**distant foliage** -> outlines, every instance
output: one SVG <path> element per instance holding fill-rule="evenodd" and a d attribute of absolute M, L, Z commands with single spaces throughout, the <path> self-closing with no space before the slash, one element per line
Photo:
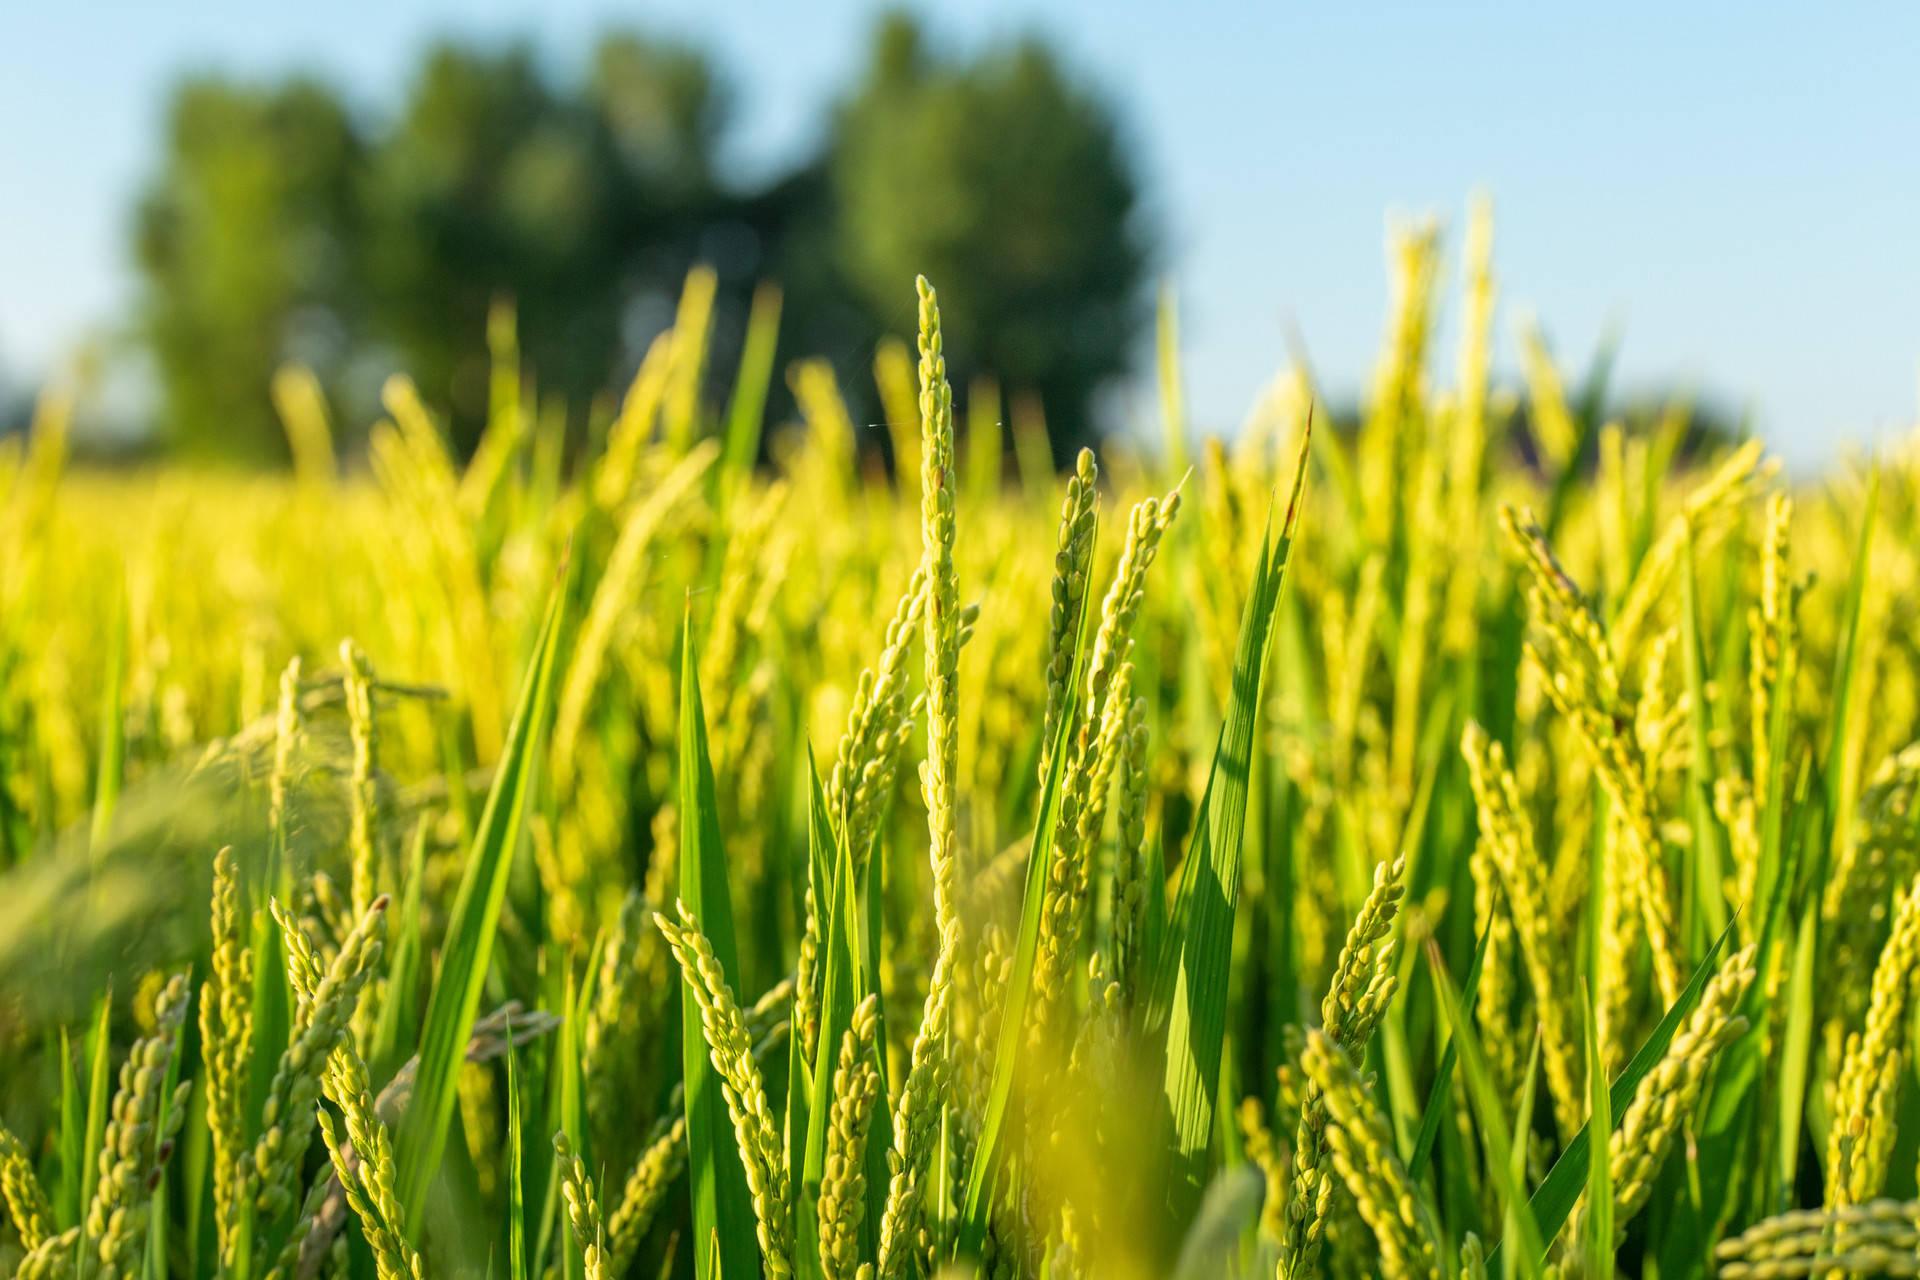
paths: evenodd
<path fill-rule="evenodd" d="M 192 81 L 176 92 L 169 109 L 162 171 L 141 200 L 134 230 L 135 256 L 146 287 L 141 320 L 160 379 L 161 419 L 170 438 L 190 450 L 259 458 L 282 440 L 266 394 L 270 377 L 283 361 L 300 360 L 334 381 L 345 373 L 349 335 L 364 319 L 357 255 L 364 224 L 358 180 L 366 162 L 366 142 L 333 92 L 302 78 L 277 87 L 257 88 L 212 79 Z"/>
<path fill-rule="evenodd" d="M 878 28 L 865 80 L 837 112 L 829 161 L 837 203 L 835 254 L 861 297 L 882 316 L 897 308 L 898 281 L 920 270 L 946 282 L 953 316 L 948 339 L 956 386 L 990 374 L 1013 388 L 1040 393 L 1052 425 L 1056 459 L 1063 462 L 1096 434 L 1090 397 L 1100 385 L 1128 368 L 1147 315 L 1141 283 L 1150 255 L 1138 177 L 1108 105 L 1073 82 L 1048 47 L 1032 39 L 989 51 L 970 63 L 942 57 L 909 18 L 894 15 Z"/>
<path fill-rule="evenodd" d="M 922 266 L 963 281 L 965 325 L 952 339 L 957 376 L 988 375 L 1053 418 L 1057 457 L 1093 433 L 1090 398 L 1102 382 L 1124 371 L 1135 347 L 1146 244 L 1134 212 L 1138 193 L 1111 112 L 1038 43 L 1024 41 L 965 63 L 936 59 L 907 19 L 883 20 L 865 78 L 832 115 L 818 150 L 756 189 L 722 180 L 717 157 L 730 115 L 725 78 L 701 52 L 623 32 L 603 37 L 579 75 L 555 76 L 530 46 L 441 43 L 426 50 L 391 116 L 354 110 L 335 89 L 307 77 L 265 84 L 197 76 L 174 90 L 159 160 L 139 206 L 134 245 L 144 287 L 140 329 L 158 376 L 157 425 L 170 446 L 257 461 L 285 457 L 267 393 L 273 370 L 289 360 L 311 367 L 342 419 L 365 421 L 386 375 L 403 367 L 448 414 L 451 443 L 470 454 L 488 417 L 488 309 L 510 301 L 528 365 L 539 371 L 534 412 L 566 412 L 576 442 L 612 415 L 597 393 L 630 377 L 652 339 L 673 324 L 677 286 L 696 262 L 715 268 L 717 319 L 743 322 L 755 284 L 774 279 L 786 290 L 782 350 L 819 352 L 860 386 L 880 339 L 912 328 L 893 293 Z M 876 401 L 856 395 L 852 408 L 863 423 L 884 416 Z M 737 355 L 721 343 L 716 369 Z M 999 391 L 981 383 L 983 408 Z"/>

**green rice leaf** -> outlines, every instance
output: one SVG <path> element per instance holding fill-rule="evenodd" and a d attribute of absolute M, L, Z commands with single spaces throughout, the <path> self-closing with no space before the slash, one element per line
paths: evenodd
<path fill-rule="evenodd" d="M 1458 993 L 1448 975 L 1437 945 L 1430 938 L 1426 945 L 1429 971 L 1439 1005 L 1450 1027 L 1470 1101 L 1488 1153 L 1486 1164 L 1494 1175 L 1507 1214 L 1508 1234 L 1516 1237 L 1522 1250 L 1518 1259 L 1524 1276 L 1539 1277 L 1544 1250 L 1534 1208 L 1526 1200 L 1522 1183 L 1510 1160 L 1516 1138 L 1509 1128 L 1499 1092 Z"/>
<path fill-rule="evenodd" d="M 1506 1155 L 1506 1167 L 1513 1185 L 1524 1190 L 1528 1164 L 1530 1130 L 1538 1095 L 1543 1037 L 1540 1028 L 1536 1027 L 1533 1035 L 1519 1099 L 1515 1108 L 1512 1126 L 1512 1144 Z M 1518 1200 L 1508 1200 L 1505 1205 L 1502 1220 L 1504 1233 L 1515 1236 L 1520 1229 L 1516 1208 Z M 1503 1267 L 1503 1275 L 1510 1280 L 1515 1269 L 1510 1265 Z"/>
<path fill-rule="evenodd" d="M 854 889 L 855 871 L 848 847 L 832 828 L 815 768 L 808 752 L 812 843 L 831 842 L 823 852 L 831 861 L 831 875 L 825 900 L 821 950 L 824 972 L 820 1009 L 821 1025 L 813 1062 L 809 1065 L 810 1097 L 803 1113 L 808 1117 L 795 1211 L 795 1273 L 802 1280 L 821 1275 L 818 1232 L 818 1196 L 823 1176 L 833 1092 L 833 1078 L 842 1038 L 851 1023 L 853 1011 L 866 992 L 857 938 L 860 916 Z M 789 1085 L 791 1093 L 799 1093 L 803 1083 L 797 1076 Z"/>
<path fill-rule="evenodd" d="M 760 1274 L 754 1215 L 741 1157 L 703 1032 L 701 1014 L 691 986 L 682 974 L 681 1032 L 688 1156 L 697 1274 L 744 1280 Z M 680 897 L 700 923 L 730 983 L 737 980 L 740 968 L 724 851 L 721 843 L 717 789 L 711 761 L 689 609 L 682 627 L 679 766 Z"/>
<path fill-rule="evenodd" d="M 1849 769 L 1846 755 L 1852 736 L 1852 724 L 1859 681 L 1859 659 L 1865 590 L 1870 576 L 1872 541 L 1878 507 L 1881 473 L 1877 463 L 1869 472 L 1868 484 L 1844 608 L 1844 639 L 1836 655 L 1824 774 L 1829 830 L 1836 844 L 1846 838 L 1853 807 L 1854 771 Z"/>
<path fill-rule="evenodd" d="M 1608 1110 L 1616 1127 L 1641 1081 L 1660 1059 L 1714 973 L 1718 958 L 1729 938 L 1734 924 L 1730 923 L 1708 950 L 1686 987 L 1610 1087 Z M 1540 1234 L 1540 1248 L 1550 1243 L 1564 1224 L 1585 1185 L 1592 1138 L 1590 1125 L 1583 1127 L 1566 1146 L 1529 1201 Z M 1504 1249 L 1504 1244 L 1487 1260 L 1490 1272 Z"/>
<path fill-rule="evenodd" d="M 804 868 L 808 895 L 801 900 L 805 910 L 810 896 L 810 909 L 815 913 L 817 936 L 824 939 L 827 927 L 823 922 L 833 900 L 831 883 L 835 870 L 833 851 L 836 843 L 810 742 L 807 746 L 807 857 Z M 813 1112 L 812 1063 L 806 1057 L 800 1034 L 788 1035 L 788 1087 L 786 1099 L 786 1130 L 788 1169 L 795 1171 L 803 1169 Z M 790 1005 L 790 1028 L 798 1028 L 802 993 L 797 979 Z M 796 1194 L 795 1214 L 802 1217 L 802 1207 Z"/>
<path fill-rule="evenodd" d="M 478 1009 L 513 861 L 531 805 L 552 699 L 557 634 L 564 610 L 566 593 L 564 581 L 553 591 L 455 900 L 418 1050 L 419 1064 L 413 1100 L 402 1117 L 395 1140 L 398 1198 L 406 1208 L 408 1237 L 419 1242 L 429 1186 L 444 1151 L 456 1095 L 457 1078 Z"/>
<path fill-rule="evenodd" d="M 529 1280 L 525 1235 L 524 1150 L 520 1079 L 511 1021 L 506 1028 L 507 1048 L 506 1055 L 508 1200 L 507 1204 L 508 1222 L 508 1280 Z"/>
<path fill-rule="evenodd" d="M 160 1160 L 151 1175 L 153 1179 L 152 1194 L 155 1211 L 150 1213 L 142 1270 L 147 1280 L 166 1280 L 171 1215 L 166 1211 L 168 1196 L 167 1155 L 160 1151 Z M 156 1129 L 164 1133 L 169 1127 L 169 1114 L 174 1104 L 174 1096 L 179 1082 L 182 1054 L 177 1051 L 169 1054 L 156 1119 Z"/>
<path fill-rule="evenodd" d="M 1449 1116 L 1452 1104 L 1451 1083 L 1457 1062 L 1458 1046 L 1449 1038 L 1438 1064 L 1408 1163 L 1409 1173 L 1415 1181 L 1420 1180 L 1431 1157 L 1443 1120 Z M 1473 1013 L 1480 979 L 1488 951 L 1491 934 L 1484 930 L 1475 949 L 1461 993 L 1462 1007 L 1469 1016 Z"/>
<path fill-rule="evenodd" d="M 566 971 L 565 1017 L 561 1025 L 554 1063 L 557 1076 L 556 1116 L 552 1128 L 567 1135 L 582 1160 L 591 1163 L 591 1153 L 586 1149 L 587 1127 L 584 1123 L 580 1031 L 590 992 L 576 992 L 576 980 L 570 964 Z M 545 1275 L 549 1230 L 558 1235 L 564 1280 L 582 1280 L 584 1269 L 583 1255 L 570 1230 L 560 1227 L 561 1178 L 557 1169 L 547 1179 L 549 1204 L 543 1219 L 541 1247 L 537 1256 L 541 1272 Z"/>
<path fill-rule="evenodd" d="M 982 1107 L 978 1139 L 960 1212 L 959 1246 L 961 1257 L 976 1256 L 984 1239 L 989 1203 L 1002 1156 L 1000 1144 L 1019 1060 L 1020 1049 L 1025 1040 L 1025 1013 L 1030 996 L 1047 880 L 1054 855 L 1054 839 L 1064 768 L 1080 705 L 1088 608 L 1083 597 L 1067 688 L 1046 779 L 1041 789 L 1024 883 L 1021 917 L 1005 993 L 989 1091 Z"/>
<path fill-rule="evenodd" d="M 1729 912 L 1723 894 L 1726 837 L 1713 806 L 1712 791 L 1715 774 L 1707 674 L 1691 524 L 1681 559 L 1682 590 L 1682 655 L 1689 706 L 1688 809 L 1694 836 L 1694 863 L 1690 897 L 1695 905 L 1695 917 L 1708 937 L 1726 927 Z"/>
<path fill-rule="evenodd" d="M 59 1137 L 59 1180 L 56 1188 L 55 1209 L 57 1220 L 62 1227 L 76 1225 L 79 1221 L 83 1172 L 86 1165 L 84 1138 L 86 1126 L 85 1113 L 74 1063 L 75 1055 L 68 1030 L 62 1026 L 59 1036 L 60 1094 Z"/>
<path fill-rule="evenodd" d="M 1160 955 L 1156 959 L 1146 1023 L 1151 1035 L 1164 1031 L 1163 1093 L 1171 1139 L 1168 1207 L 1176 1224 L 1190 1219 L 1208 1180 L 1207 1163 L 1226 1023 L 1228 983 L 1255 724 L 1274 615 L 1298 521 L 1311 431 L 1303 433 L 1292 490 L 1277 539 L 1272 536 L 1270 519 L 1240 625 L 1229 701 Z"/>
<path fill-rule="evenodd" d="M 1794 947 L 1786 997 L 1786 1014 L 1779 1056 L 1779 1079 L 1777 1099 L 1775 1194 L 1783 1200 L 1790 1198 L 1798 1165 L 1802 1125 L 1812 1069 L 1817 976 L 1816 969 L 1820 931 L 1820 896 L 1812 893 L 1801 912 L 1794 934 Z"/>
<path fill-rule="evenodd" d="M 125 750 L 124 692 L 126 679 L 127 607 L 123 592 L 107 635 L 107 665 L 101 693 L 99 754 L 90 831 L 90 847 L 96 858 L 105 849 L 121 788 Z"/>
<path fill-rule="evenodd" d="M 1614 1272 L 1614 1208 L 1609 1159 L 1590 1159 L 1588 1163 L 1586 1241 L 1589 1276 L 1607 1276 Z M 1580 993 L 1589 1088 L 1590 1126 L 1611 1134 L 1613 1126 L 1611 1105 L 1604 1062 L 1601 1055 L 1596 1013 L 1591 991 L 1582 981 Z"/>
<path fill-rule="evenodd" d="M 764 421 L 764 408 L 774 366 L 782 304 L 781 289 L 769 281 L 756 286 L 728 413 L 726 441 L 722 472 L 729 484 L 749 473 L 758 457 Z"/>
<path fill-rule="evenodd" d="M 422 950 L 420 923 L 429 819 L 425 814 L 417 823 L 409 847 L 406 876 L 398 919 L 391 923 L 397 936 L 392 949 L 384 998 L 368 1058 L 370 1071 L 376 1080 L 389 1079 L 400 1064 L 401 1045 L 408 1028 L 418 1025 L 418 989 Z"/>
<path fill-rule="evenodd" d="M 88 1084 L 84 1141 L 80 1174 L 78 1206 L 79 1221 L 83 1221 L 92 1203 L 99 1173 L 99 1157 L 103 1145 L 110 1103 L 111 1065 L 111 992 L 102 994 L 97 1001 L 95 1019 L 87 1041 Z"/>

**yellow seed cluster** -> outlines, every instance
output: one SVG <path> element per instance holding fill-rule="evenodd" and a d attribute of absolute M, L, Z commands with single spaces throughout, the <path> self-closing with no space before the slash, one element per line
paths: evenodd
<path fill-rule="evenodd" d="M 174 976 L 156 999 L 154 1033 L 136 1043 L 122 1067 L 98 1159 L 98 1177 L 84 1218 L 80 1244 L 84 1255 L 92 1255 L 94 1265 L 81 1267 L 84 1274 L 111 1280 L 138 1275 L 155 1186 L 154 1172 L 166 1165 L 185 1115 L 191 1084 L 183 1083 L 169 1093 L 166 1081 L 177 1051 L 191 992 L 184 976 Z"/>
<path fill-rule="evenodd" d="M 1367 1042 L 1396 989 L 1392 934 L 1403 890 L 1402 863 L 1377 868 L 1372 889 L 1350 928 L 1321 1010 L 1321 1056 L 1336 1052 L 1351 1057 Z M 1329 1150 L 1328 1126 L 1332 1121 L 1321 1077 L 1329 1070 L 1324 1066 L 1319 1076 L 1310 1070 L 1300 1104 L 1279 1269 L 1282 1280 L 1313 1275 L 1324 1243 L 1334 1184 L 1323 1163 Z"/>
<path fill-rule="evenodd" d="M 1907 1276 L 1920 1274 L 1920 1203 L 1879 1200 L 1837 1208 L 1788 1211 L 1763 1220 L 1739 1235 L 1718 1245 L 1719 1274 L 1729 1280 L 1772 1280 L 1811 1275 L 1864 1275 Z"/>
<path fill-rule="evenodd" d="M 252 1048 L 253 952 L 244 937 L 237 863 L 232 848 L 223 847 L 215 857 L 212 910 L 213 965 L 201 992 L 199 1015 L 205 1078 L 207 1119 L 211 1134 L 211 1156 L 216 1229 L 222 1252 L 233 1248 L 233 1231 L 237 1228 L 235 1196 L 241 1181 L 240 1166 L 245 1150 L 248 1067 Z"/>
<path fill-rule="evenodd" d="M 622 1189 L 620 1198 L 608 1223 L 610 1271 L 617 1275 L 624 1272 L 684 1167 L 687 1155 L 684 1110 L 683 1106 L 667 1123 L 666 1131 L 647 1146 Z"/>
<path fill-rule="evenodd" d="M 866 1265 L 859 1260 L 859 1235 L 865 1209 L 865 1149 L 880 1080 L 872 1060 L 876 1031 L 877 997 L 868 996 L 856 1009 L 842 1041 L 833 1080 L 826 1158 L 818 1202 L 819 1232 L 822 1268 L 827 1280 L 855 1280 Z"/>
<path fill-rule="evenodd" d="M 770 1275 L 791 1274 L 790 1201 L 787 1162 L 744 1020 L 710 942 L 683 903 L 676 903 L 678 923 L 656 913 L 654 921 L 672 949 L 701 1012 L 703 1030 L 745 1164 L 758 1228 L 760 1244 Z"/>
<path fill-rule="evenodd" d="M 1503 526 L 1533 582 L 1534 613 L 1543 633 L 1540 645 L 1529 640 L 1527 652 L 1544 679 L 1548 698 L 1573 727 L 1605 792 L 1618 810 L 1618 820 L 1630 857 L 1629 887 L 1649 943 L 1662 1000 L 1668 1004 L 1677 999 L 1685 979 L 1675 928 L 1674 900 L 1653 799 L 1647 761 L 1628 729 L 1632 719 L 1611 645 L 1580 592 L 1554 558 L 1537 523 L 1508 509 L 1502 511 Z"/>
<path fill-rule="evenodd" d="M 1081 619 L 1081 612 L 1089 587 L 1097 509 L 1098 466 L 1091 450 L 1082 450 L 1076 461 L 1075 472 L 1067 484 L 1056 542 L 1049 626 L 1046 709 L 1040 739 L 1039 775 L 1045 778 L 1064 707 Z"/>
<path fill-rule="evenodd" d="M 1548 905 L 1544 870 L 1518 786 L 1499 743 L 1490 740 L 1478 724 L 1469 723 L 1462 746 L 1477 807 L 1482 846 L 1498 870 L 1540 1022 L 1542 1055 L 1556 1118 L 1564 1135 L 1574 1134 L 1584 1120 L 1584 1071 L 1580 1038 L 1566 994 L 1575 989 L 1571 974 L 1571 953 L 1557 933 Z"/>
<path fill-rule="evenodd" d="M 904 1274 L 917 1239 L 922 1202 L 920 1179 L 934 1147 L 951 1059 L 950 997 L 959 936 L 956 772 L 958 759 L 957 685 L 961 627 L 955 559 L 955 492 L 952 393 L 948 385 L 937 295 L 923 276 L 918 282 L 920 331 L 921 507 L 922 570 L 926 573 L 928 597 L 924 629 L 928 751 L 921 769 L 922 794 L 928 815 L 935 952 L 920 1024 L 912 1045 L 910 1067 L 892 1118 L 896 1144 L 890 1153 L 891 1179 L 881 1224 L 877 1275 L 888 1280 Z"/>
<path fill-rule="evenodd" d="M 589 1280 L 609 1280 L 611 1275 L 604 1240 L 605 1231 L 592 1179 L 587 1173 L 584 1162 L 572 1149 L 565 1132 L 555 1134 L 554 1146 L 571 1234 L 582 1255 L 584 1276 Z"/>
<path fill-rule="evenodd" d="M 390 1134 L 377 1114 L 365 1063 L 350 1041 L 333 1050 L 324 1084 L 327 1097 L 339 1108 L 344 1119 L 344 1133 L 328 1111 L 319 1112 L 322 1136 L 336 1175 L 372 1251 L 380 1280 L 420 1280 L 424 1273 L 420 1256 L 405 1234 L 405 1218 L 395 1194 L 396 1171 Z M 382 913 L 374 912 L 371 918 L 380 921 Z"/>
<path fill-rule="evenodd" d="M 331 1055 L 349 1033 L 349 1024 L 360 992 L 371 978 L 381 950 L 387 899 L 378 897 L 341 945 L 332 963 L 324 968 L 299 923 L 279 903 L 274 904 L 288 954 L 289 975 L 298 1001 L 289 1045 L 280 1056 L 259 1119 L 260 1137 L 253 1149 L 246 1182 L 254 1201 L 253 1209 L 268 1223 L 280 1219 L 295 1207 L 299 1177 L 316 1119 L 315 1105 Z"/>
<path fill-rule="evenodd" d="M 30 1251 L 44 1242 L 50 1234 L 53 1218 L 53 1210 L 24 1147 L 12 1133 L 0 1126 L 0 1198 L 4 1201 L 22 1245 Z"/>
<path fill-rule="evenodd" d="M 1749 947 L 1727 958 L 1658 1063 L 1640 1083 L 1629 1106 L 1617 1124 L 1608 1149 L 1616 1235 L 1622 1233 L 1628 1221 L 1647 1203 L 1659 1172 L 1709 1076 L 1718 1052 L 1747 1031 L 1747 1021 L 1735 1013 L 1754 977 L 1755 948 Z M 1580 1240 L 1580 1229 L 1577 1222 L 1567 1239 Z"/>
<path fill-rule="evenodd" d="M 1351 1058 L 1322 1031 L 1310 1032 L 1301 1063 L 1319 1091 L 1329 1120 L 1324 1132 L 1335 1169 L 1380 1244 L 1383 1275 L 1408 1278 L 1431 1275 L 1438 1265 L 1432 1224 L 1407 1171 L 1396 1152 L 1393 1137 L 1384 1118 L 1373 1104 Z"/>
<path fill-rule="evenodd" d="M 1830 1174 L 1826 1199 L 1829 1208 L 1864 1202 L 1877 1196 L 1885 1178 L 1896 1135 L 1893 1121 L 1902 1079 L 1911 1056 L 1909 1025 L 1916 998 L 1920 998 L 1920 881 L 1918 877 L 1899 892 L 1890 934 L 1875 966 L 1863 1027 L 1848 1036 L 1835 1090 L 1827 1163 Z"/>

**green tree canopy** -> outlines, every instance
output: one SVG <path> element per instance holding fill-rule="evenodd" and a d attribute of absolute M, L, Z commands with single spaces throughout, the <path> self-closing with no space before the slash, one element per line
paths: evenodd
<path fill-rule="evenodd" d="M 969 62 L 936 58 L 909 19 L 882 20 L 865 77 L 833 111 L 821 149 L 753 190 L 723 182 L 715 163 L 730 105 L 718 74 L 697 51 L 624 33 L 605 36 L 578 75 L 559 76 L 525 44 L 430 46 L 391 115 L 357 113 L 313 79 L 258 86 L 202 77 L 174 92 L 161 162 L 139 208 L 136 254 L 145 285 L 143 319 L 164 395 L 163 422 L 172 442 L 259 460 L 285 454 L 267 391 L 274 368 L 291 358 L 314 366 L 347 424 L 367 422 L 384 375 L 404 369 L 448 416 L 458 448 L 471 448 L 485 412 L 487 309 L 502 296 L 516 305 L 520 343 L 541 394 L 581 406 L 625 381 L 652 335 L 668 324 L 685 271 L 699 261 L 718 270 L 714 376 L 725 377 L 754 282 L 773 277 L 786 289 L 782 352 L 832 358 L 860 413 L 873 346 L 884 333 L 911 330 L 910 282 L 917 272 L 936 278 L 949 301 L 950 362 L 958 379 L 993 373 L 1009 391 L 1041 396 L 1061 454 L 1092 434 L 1090 397 L 1136 353 L 1147 245 L 1137 212 L 1138 188 L 1110 111 L 1033 39 L 994 49 Z"/>
<path fill-rule="evenodd" d="M 262 459 L 284 451 L 265 393 L 273 369 L 294 357 L 331 376 L 344 367 L 355 328 L 363 321 L 354 256 L 362 225 L 354 185 L 364 159 L 362 144 L 344 108 L 326 88 L 304 78 L 266 89 L 210 78 L 191 81 L 176 91 L 168 112 L 162 170 L 138 206 L 134 236 L 135 259 L 147 285 L 142 316 L 161 392 L 160 420 L 171 443 L 191 451 Z"/>
<path fill-rule="evenodd" d="M 518 310 L 522 345 L 544 388 L 580 401 L 609 386 L 622 362 L 622 314 L 638 294 L 673 291 L 697 252 L 697 230 L 715 212 L 710 153 L 720 131 L 720 99 L 708 70 L 697 55 L 620 36 L 601 44 L 587 85 L 567 94 L 546 83 L 526 47 L 490 52 L 446 44 L 430 50 L 399 118 L 373 157 L 369 202 L 374 226 L 367 247 L 380 330 L 431 398 L 452 406 L 457 435 L 476 426 L 485 401 L 484 319 L 493 298 L 510 295 Z"/>
<path fill-rule="evenodd" d="M 904 282 L 923 272 L 938 283 L 955 381 L 990 372 L 1012 390 L 1039 392 L 1048 414 L 1057 456 L 1094 434 L 1090 400 L 1099 386 L 1129 367 L 1146 313 L 1142 286 L 1149 252 L 1139 207 L 1139 187 L 1110 109 L 1090 90 L 1073 82 L 1048 47 L 1033 38 L 990 50 L 971 62 L 938 58 L 911 19 L 897 13 L 880 21 L 864 83 L 836 112 L 829 160 L 838 210 L 835 249 L 853 288 L 883 323 L 899 326 Z"/>

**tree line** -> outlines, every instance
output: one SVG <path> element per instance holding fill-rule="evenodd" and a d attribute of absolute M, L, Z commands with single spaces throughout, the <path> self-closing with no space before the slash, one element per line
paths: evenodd
<path fill-rule="evenodd" d="M 631 373 L 650 338 L 667 326 L 688 267 L 705 262 L 717 272 L 715 377 L 726 377 L 755 283 L 773 279 L 785 290 L 780 350 L 833 358 L 859 408 L 874 343 L 911 325 L 911 279 L 922 271 L 941 283 L 955 383 L 988 374 L 1009 395 L 1037 396 L 1060 454 L 1093 435 L 1095 393 L 1128 366 L 1147 312 L 1142 286 L 1154 252 L 1138 176 L 1113 106 L 1036 37 L 1001 42 L 967 58 L 945 55 L 910 18 L 890 14 L 876 23 L 862 72 L 828 110 L 818 144 L 784 171 L 751 187 L 731 180 L 717 157 L 730 125 L 731 95 L 723 73 L 700 50 L 622 30 L 601 37 L 581 70 L 556 75 L 527 44 L 438 43 L 424 51 L 396 108 L 378 116 L 354 109 L 334 86 L 304 74 L 269 83 L 203 75 L 180 82 L 167 104 L 161 155 L 133 218 L 133 249 L 142 285 L 138 328 L 153 362 L 163 442 L 182 451 L 270 461 L 286 450 L 268 391 L 274 369 L 292 359 L 312 367 L 345 423 L 368 421 L 385 375 L 404 369 L 446 416 L 457 447 L 472 447 L 486 404 L 486 315 L 498 299 L 512 301 L 523 354 L 544 403 L 564 403 L 578 430 Z"/>

